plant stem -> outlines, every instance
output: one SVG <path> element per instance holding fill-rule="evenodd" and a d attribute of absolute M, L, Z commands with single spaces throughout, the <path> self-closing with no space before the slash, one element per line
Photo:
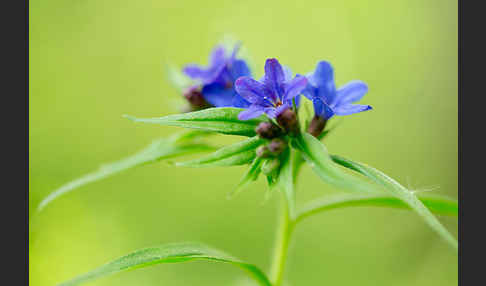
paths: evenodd
<path fill-rule="evenodd" d="M 281 198 L 282 203 L 280 207 L 280 219 L 279 228 L 277 234 L 275 247 L 273 257 L 271 272 L 271 279 L 273 286 L 281 286 L 283 280 L 285 265 L 287 257 L 289 245 L 294 226 L 294 222 L 289 215 L 289 208 L 287 200 L 285 198 Z"/>

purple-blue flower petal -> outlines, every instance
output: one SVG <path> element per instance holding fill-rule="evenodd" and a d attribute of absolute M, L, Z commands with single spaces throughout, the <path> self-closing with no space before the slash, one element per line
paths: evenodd
<path fill-rule="evenodd" d="M 216 45 L 218 46 L 214 47 L 210 55 L 210 59 L 209 61 L 211 66 L 218 66 L 225 63 L 226 60 L 225 55 L 225 48 L 221 45 Z"/>
<path fill-rule="evenodd" d="M 285 103 L 277 107 L 266 107 L 263 109 L 269 118 L 275 118 L 285 110 L 290 108 L 290 105 L 289 105 Z"/>
<path fill-rule="evenodd" d="M 250 76 L 251 74 L 250 70 L 248 66 L 244 60 L 234 60 L 231 64 L 230 70 L 233 78 L 233 80 L 235 80 L 242 76 Z"/>
<path fill-rule="evenodd" d="M 236 58 L 236 54 L 237 54 L 241 46 L 241 42 L 237 42 L 234 47 L 230 57 L 230 60 L 234 60 Z"/>
<path fill-rule="evenodd" d="M 216 46 L 211 53 L 209 61 L 209 66 L 205 68 L 198 65 L 192 64 L 187 65 L 183 68 L 183 72 L 191 78 L 200 80 L 204 84 L 211 83 L 216 80 L 225 67 L 226 63 L 225 52 L 224 47 L 220 46 Z"/>
<path fill-rule="evenodd" d="M 300 106 L 301 98 L 302 98 L 301 95 L 299 95 L 295 97 L 295 103 L 298 108 Z"/>
<path fill-rule="evenodd" d="M 337 90 L 337 95 L 334 104 L 337 106 L 352 103 L 358 101 L 367 93 L 368 89 L 367 85 L 363 82 L 358 80 L 354 80 L 349 82 Z"/>
<path fill-rule="evenodd" d="M 282 99 L 284 101 L 291 100 L 298 95 L 306 88 L 307 84 L 307 79 L 303 76 L 298 75 L 291 80 L 291 81 L 284 83 L 284 95 Z"/>
<path fill-rule="evenodd" d="M 278 61 L 278 60 L 274 58 L 271 58 L 266 60 L 265 67 L 264 66 L 265 74 L 265 82 L 269 84 L 280 84 L 284 82 L 285 80 L 285 74 L 281 65 Z"/>
<path fill-rule="evenodd" d="M 313 99 L 314 110 L 316 115 L 324 118 L 327 119 L 331 118 L 335 113 L 334 112 L 329 105 L 319 98 L 318 99 L 317 97 Z"/>
<path fill-rule="evenodd" d="M 309 77 L 308 79 L 308 83 L 304 89 L 302 90 L 302 94 L 310 100 L 313 100 L 316 96 L 317 98 L 317 88 L 313 86 L 309 83 Z"/>
<path fill-rule="evenodd" d="M 336 90 L 334 80 L 334 74 L 333 69 L 330 63 L 326 61 L 322 61 L 317 64 L 314 74 L 309 78 L 309 82 L 317 88 L 317 96 L 323 98 L 329 105 L 335 100 L 336 94 Z"/>
<path fill-rule="evenodd" d="M 320 61 L 316 66 L 315 72 L 314 72 L 311 80 L 310 80 L 312 85 L 317 86 L 325 86 L 331 89 L 334 87 L 334 74 L 333 69 L 330 63 L 326 61 Z"/>
<path fill-rule="evenodd" d="M 346 104 L 348 105 L 343 105 L 333 108 L 336 115 L 348 115 L 361 112 L 372 109 L 372 107 L 368 105 L 350 104 Z"/>
<path fill-rule="evenodd" d="M 285 103 L 275 108 L 275 117 L 276 117 L 281 114 L 281 113 L 287 109 L 291 108 L 291 105 L 287 104 L 289 103 Z"/>
<path fill-rule="evenodd" d="M 292 78 L 293 73 L 292 72 L 290 68 L 288 66 L 284 65 L 282 67 L 283 69 L 285 81 L 290 81 Z"/>
<path fill-rule="evenodd" d="M 238 114 L 238 119 L 241 120 L 247 120 L 260 116 L 264 111 L 262 107 L 258 105 L 251 105 L 249 108 L 243 111 Z"/>
<path fill-rule="evenodd" d="M 331 108 L 331 107 L 326 104 L 325 103 L 324 108 L 323 117 L 327 120 L 333 116 L 335 115 L 335 113 Z"/>
<path fill-rule="evenodd" d="M 245 76 L 238 78 L 235 82 L 235 88 L 238 94 L 246 100 L 251 103 L 256 104 L 262 104 L 266 101 L 265 98 L 265 93 L 263 84 L 249 77 Z"/>
<path fill-rule="evenodd" d="M 276 102 L 282 99 L 277 97 L 283 93 L 282 86 L 285 81 L 285 74 L 283 68 L 280 64 L 277 59 L 271 58 L 266 60 L 264 71 L 265 69 L 264 83 L 267 89 L 267 93 L 270 97 L 272 102 Z"/>
<path fill-rule="evenodd" d="M 188 76 L 193 79 L 203 78 L 207 76 L 208 72 L 204 69 L 197 65 L 193 64 L 188 64 L 190 65 L 186 65 L 183 69 L 183 72 Z"/>
<path fill-rule="evenodd" d="M 212 66 L 209 68 L 205 69 L 200 67 L 196 65 L 191 64 L 184 67 L 183 72 L 191 78 L 200 80 L 203 84 L 207 84 L 212 82 L 216 80 L 219 75 L 220 75 L 222 70 L 226 67 L 224 63 L 217 66 Z"/>
<path fill-rule="evenodd" d="M 250 105 L 251 104 L 247 101 L 245 99 L 235 92 L 234 95 L 233 100 L 231 106 L 241 108 L 248 108 Z"/>
<path fill-rule="evenodd" d="M 218 107 L 227 107 L 232 106 L 233 100 L 235 93 L 233 89 L 228 89 L 217 83 L 206 85 L 202 88 L 202 93 L 205 100 L 213 106 Z"/>
<path fill-rule="evenodd" d="M 300 105 L 301 97 L 302 96 L 298 95 L 294 98 L 296 106 L 299 107 Z M 293 106 L 292 100 L 287 100 L 288 101 L 284 102 L 290 106 Z"/>

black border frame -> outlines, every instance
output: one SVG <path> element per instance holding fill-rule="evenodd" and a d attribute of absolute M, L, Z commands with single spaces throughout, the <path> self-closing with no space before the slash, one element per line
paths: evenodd
<path fill-rule="evenodd" d="M 29 116 L 28 94 L 29 88 L 29 52 L 28 48 L 29 32 L 29 0 L 24 1 L 3 1 L 1 7 L 0 23 L 3 30 L 1 43 L 3 60 L 1 67 L 3 71 L 1 79 L 3 116 L 1 141 L 3 149 L 2 157 L 8 160 L 3 160 L 2 193 L 2 205 L 0 209 L 2 217 L 2 237 L 7 241 L 2 243 L 2 256 L 4 260 L 2 264 L 2 282 L 6 285 L 29 285 L 29 203 L 28 199 L 29 185 L 29 144 L 28 128 Z"/>

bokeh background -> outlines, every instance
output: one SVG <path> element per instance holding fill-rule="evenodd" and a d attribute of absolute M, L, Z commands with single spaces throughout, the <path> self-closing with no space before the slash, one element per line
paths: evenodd
<path fill-rule="evenodd" d="M 163 162 L 138 168 L 81 188 L 57 200 L 37 216 L 32 213 L 42 198 L 64 183 L 97 168 L 100 164 L 117 160 L 142 148 L 154 139 L 175 132 L 177 128 L 133 123 L 121 117 L 123 113 L 141 116 L 159 116 L 178 112 L 177 101 L 180 95 L 165 79 L 164 65 L 169 62 L 181 66 L 188 62 L 205 63 L 210 49 L 228 33 L 241 40 L 251 56 L 256 77 L 262 76 L 264 60 L 274 56 L 300 74 L 311 71 L 319 59 L 333 62 L 338 85 L 356 78 L 369 83 L 369 93 L 361 102 L 374 106 L 374 110 L 345 118 L 325 143 L 330 151 L 375 166 L 412 189 L 457 197 L 457 1 L 432 0 L 362 1 L 225 1 L 30 0 L 30 102 L 29 106 L 30 258 L 30 281 L 33 286 L 54 285 L 136 249 L 175 241 L 203 241 L 268 270 L 277 218 L 278 194 L 265 201 L 266 186 L 263 179 L 233 200 L 227 200 L 226 195 L 239 179 L 245 167 L 194 169 L 175 168 Z M 457 255 L 411 211 L 360 207 L 332 211 L 307 220 L 296 231 L 288 260 L 286 277 L 292 285 L 457 285 Z M 120 274 L 99 280 L 89 285 L 240 285 L 245 280 L 242 271 L 230 265 L 204 262 L 193 262 L 184 264 L 166 264 Z M 304 169 L 298 191 L 299 204 L 315 197 L 331 194 L 334 190 L 317 179 L 309 169 Z M 457 223 L 455 218 L 439 217 L 456 236 Z M 221 142 L 234 139 L 215 137 Z"/>

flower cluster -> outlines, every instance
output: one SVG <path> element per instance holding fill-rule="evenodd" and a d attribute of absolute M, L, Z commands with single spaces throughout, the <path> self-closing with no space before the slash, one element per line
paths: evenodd
<path fill-rule="evenodd" d="M 322 117 L 327 120 L 328 119 L 335 115 L 348 115 L 365 111 L 371 109 L 371 106 L 365 105 L 351 104 L 359 100 L 365 95 L 368 90 L 367 86 L 364 82 L 356 80 L 348 83 L 338 89 L 336 89 L 334 81 L 334 73 L 330 62 L 322 61 L 317 64 L 315 71 L 307 77 L 308 81 L 308 84 L 302 94 L 313 102 L 315 113 L 317 116 Z"/>
<path fill-rule="evenodd" d="M 307 84 L 307 78 L 298 75 L 291 79 L 291 73 L 288 69 L 284 73 L 284 69 L 276 59 L 267 59 L 265 65 L 265 75 L 259 82 L 247 76 L 239 77 L 235 83 L 235 88 L 238 94 L 251 104 L 248 109 L 240 113 L 239 120 L 247 120 L 258 116 L 265 112 L 271 118 L 275 118 L 281 114 L 286 110 L 292 107 L 292 100 L 303 91 Z"/>
<path fill-rule="evenodd" d="M 271 119 L 276 119 L 279 125 L 289 133 L 298 132 L 297 119 L 294 108 L 299 106 L 301 94 L 312 101 L 315 115 L 309 126 L 308 132 L 317 137 L 323 130 L 327 121 L 332 117 L 336 115 L 340 116 L 352 114 L 372 109 L 369 105 L 352 104 L 360 99 L 368 92 L 368 87 L 364 82 L 356 80 L 350 82 L 339 88 L 335 87 L 333 66 L 327 61 L 320 61 L 317 65 L 314 72 L 305 76 L 297 74 L 293 77 L 290 69 L 281 65 L 277 59 L 271 58 L 266 60 L 264 69 L 265 74 L 259 81 L 251 77 L 251 72 L 245 60 L 236 58 L 239 47 L 238 44 L 229 55 L 222 46 L 216 46 L 211 53 L 208 67 L 202 67 L 192 64 L 185 67 L 182 71 L 192 79 L 197 80 L 198 84 L 189 88 L 185 95 L 189 102 L 196 108 L 217 107 L 236 107 L 246 109 L 237 116 L 241 120 L 248 120 L 265 114 Z"/>
<path fill-rule="evenodd" d="M 248 107 L 249 103 L 236 93 L 234 86 L 236 79 L 243 76 L 251 76 L 251 72 L 247 64 L 244 60 L 235 58 L 239 48 L 237 45 L 233 50 L 232 53 L 228 55 L 224 47 L 219 45 L 212 50 L 209 60 L 209 64 L 206 68 L 193 64 L 188 65 L 182 70 L 186 75 L 192 79 L 198 81 L 198 85 L 190 87 L 186 92 L 186 97 L 195 107 L 204 108 L 206 104 L 216 107 Z M 203 101 L 197 102 L 193 102 L 189 99 L 194 95 L 201 97 Z"/>

